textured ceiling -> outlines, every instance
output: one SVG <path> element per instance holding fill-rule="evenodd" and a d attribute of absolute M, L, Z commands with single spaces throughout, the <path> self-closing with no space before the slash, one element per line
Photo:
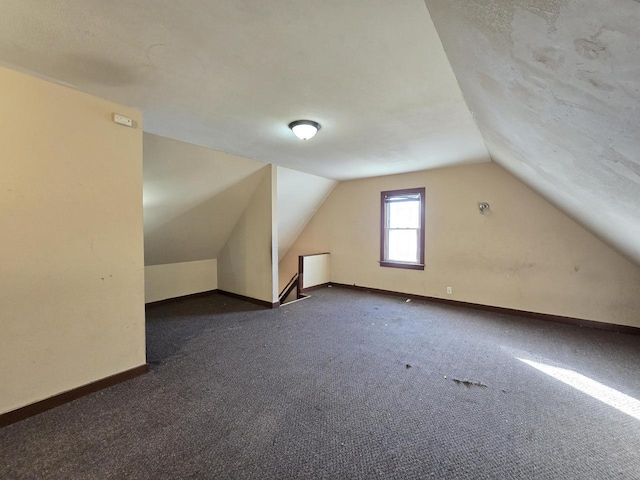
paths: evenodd
<path fill-rule="evenodd" d="M 194 0 L 179 3 L 173 0 L 99 0 L 3 0 L 0 21 L 0 62 L 52 78 L 93 94 L 143 109 L 145 131 L 334 179 L 347 179 L 489 160 L 486 148 L 461 94 L 427 10 L 422 0 L 356 0 L 347 2 L 335 0 L 282 0 L 278 1 Z M 290 121 L 306 117 L 320 122 L 324 127 L 312 141 L 300 142 L 286 127 Z"/>
<path fill-rule="evenodd" d="M 476 120 L 492 158 L 602 238 L 640 264 L 640 3 L 633 0 L 579 0 L 567 1 L 545 0 L 485 0 L 477 2 L 462 0 L 425 0 L 466 100 Z"/>
<path fill-rule="evenodd" d="M 308 0 L 254 1 L 86 0 L 3 0 L 0 21 L 0 63 L 42 75 L 90 93 L 143 109 L 146 131 L 331 178 L 344 179 L 403 172 L 488 159 L 487 146 L 492 158 L 605 240 L 640 264 L 640 2 L 633 0 L 511 0 L 425 0 L 400 0 L 314 1 Z M 312 141 L 297 141 L 285 125 L 298 118 L 316 119 L 324 127 Z M 466 98 L 464 102 L 453 72 Z"/>

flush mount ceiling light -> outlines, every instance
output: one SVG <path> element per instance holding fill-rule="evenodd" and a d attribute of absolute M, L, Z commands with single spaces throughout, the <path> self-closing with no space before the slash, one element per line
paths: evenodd
<path fill-rule="evenodd" d="M 312 138 L 317 132 L 321 128 L 320 124 L 314 121 L 308 120 L 296 120 L 298 121 L 291 122 L 288 126 L 298 138 L 302 140 L 306 140 Z"/>

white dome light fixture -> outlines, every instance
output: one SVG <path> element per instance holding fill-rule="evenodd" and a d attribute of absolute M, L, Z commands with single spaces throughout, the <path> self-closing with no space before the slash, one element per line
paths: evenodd
<path fill-rule="evenodd" d="M 318 131 L 321 127 L 319 123 L 309 120 L 296 120 L 298 121 L 291 122 L 288 126 L 299 139 L 304 140 L 310 139 L 315 136 Z"/>

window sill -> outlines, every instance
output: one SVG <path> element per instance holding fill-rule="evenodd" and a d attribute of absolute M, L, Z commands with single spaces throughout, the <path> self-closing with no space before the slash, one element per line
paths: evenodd
<path fill-rule="evenodd" d="M 424 264 L 402 263 L 398 262 L 380 261 L 379 263 L 381 267 L 386 267 L 406 269 L 419 270 L 424 270 Z"/>

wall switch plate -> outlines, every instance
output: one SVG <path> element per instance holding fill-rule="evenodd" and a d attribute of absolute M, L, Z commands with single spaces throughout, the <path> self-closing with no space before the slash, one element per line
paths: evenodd
<path fill-rule="evenodd" d="M 113 121 L 118 124 L 130 127 L 134 126 L 133 125 L 133 120 L 130 118 L 114 113 L 113 116 Z"/>
<path fill-rule="evenodd" d="M 452 287 L 448 286 L 446 290 L 447 294 L 452 294 Z"/>

